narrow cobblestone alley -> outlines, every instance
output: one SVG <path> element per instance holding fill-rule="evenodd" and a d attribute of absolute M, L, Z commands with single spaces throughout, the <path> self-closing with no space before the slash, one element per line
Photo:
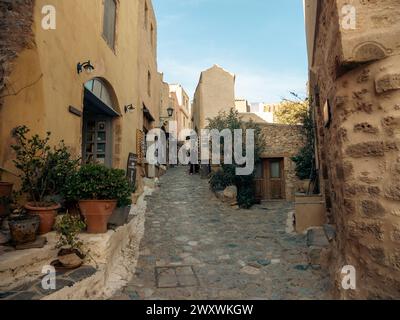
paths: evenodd
<path fill-rule="evenodd" d="M 274 203 L 260 206 L 251 210 L 235 210 L 219 202 L 210 191 L 206 180 L 201 180 L 198 176 L 190 177 L 184 168 L 173 168 L 161 180 L 161 188 L 148 198 L 148 211 L 146 215 L 145 234 L 141 244 L 140 255 L 135 276 L 126 288 L 115 297 L 115 299 L 247 299 L 326 299 L 330 297 L 328 287 L 329 280 L 324 272 L 307 267 L 306 246 L 306 237 L 286 233 L 286 222 L 288 214 L 293 209 L 290 203 Z"/>

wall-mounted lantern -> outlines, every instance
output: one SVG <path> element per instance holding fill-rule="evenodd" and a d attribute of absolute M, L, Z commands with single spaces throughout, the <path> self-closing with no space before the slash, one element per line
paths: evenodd
<path fill-rule="evenodd" d="M 171 118 L 173 116 L 174 110 L 172 107 L 170 107 L 167 109 L 168 117 Z"/>
<path fill-rule="evenodd" d="M 77 65 L 77 73 L 79 74 L 85 71 L 89 74 L 93 72 L 95 68 L 94 68 L 89 59 L 89 61 L 82 63 L 79 62 Z"/>
<path fill-rule="evenodd" d="M 160 117 L 160 119 L 161 125 L 159 126 L 163 126 L 166 121 L 167 118 L 168 119 L 172 118 L 173 114 L 175 110 L 171 107 L 170 106 L 167 110 L 168 117 Z M 165 121 L 163 121 L 164 119 Z"/>
<path fill-rule="evenodd" d="M 130 113 L 134 111 L 135 109 L 135 108 L 132 104 L 128 104 L 130 105 L 126 105 L 124 108 L 125 112 L 126 115 L 126 113 Z"/>

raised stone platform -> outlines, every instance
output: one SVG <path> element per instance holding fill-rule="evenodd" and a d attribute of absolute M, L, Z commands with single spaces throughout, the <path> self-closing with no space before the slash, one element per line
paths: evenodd
<path fill-rule="evenodd" d="M 66 270 L 57 272 L 56 283 L 56 289 L 43 289 L 42 282 L 42 277 L 38 278 L 35 280 L 14 288 L 9 291 L 3 292 L 0 291 L 0 299 L 9 300 L 38 300 L 42 299 L 47 296 L 51 295 L 67 287 L 71 287 L 83 280 L 90 277 L 98 271 L 94 267 L 90 266 L 83 266 L 79 268 L 74 270 Z"/>
<path fill-rule="evenodd" d="M 134 274 L 139 252 L 139 244 L 144 232 L 145 213 L 147 205 L 145 197 L 151 194 L 152 190 L 145 187 L 145 191 L 136 205 L 132 207 L 127 224 L 114 230 L 110 230 L 105 234 L 96 235 L 82 234 L 80 237 L 84 244 L 84 250 L 89 253 L 90 259 L 85 266 L 71 271 L 57 272 L 57 286 L 56 290 L 47 291 L 42 289 L 41 280 L 43 276 L 42 268 L 57 259 L 57 250 L 55 246 L 57 237 L 54 232 L 46 234 L 47 243 L 42 249 L 32 249 L 17 251 L 9 247 L 0 257 L 0 299 L 26 300 L 39 299 L 49 300 L 92 299 L 107 299 L 128 282 Z"/>

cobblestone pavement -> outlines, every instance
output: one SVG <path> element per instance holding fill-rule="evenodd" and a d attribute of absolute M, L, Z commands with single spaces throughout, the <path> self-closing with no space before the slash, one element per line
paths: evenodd
<path fill-rule="evenodd" d="M 185 168 L 173 168 L 161 180 L 161 188 L 148 199 L 148 212 L 146 216 L 145 235 L 142 241 L 140 255 L 135 276 L 128 286 L 116 295 L 113 299 L 151 299 L 155 300 L 180 299 L 265 299 L 269 300 L 292 299 L 329 299 L 329 279 L 323 271 L 311 269 L 307 263 L 305 236 L 288 234 L 285 230 L 287 217 L 293 206 L 287 203 L 270 203 L 251 210 L 236 210 L 219 202 L 209 190 L 207 181 L 197 176 L 189 176 Z"/>

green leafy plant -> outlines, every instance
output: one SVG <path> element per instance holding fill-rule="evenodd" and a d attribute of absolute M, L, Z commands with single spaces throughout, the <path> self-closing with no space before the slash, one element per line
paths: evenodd
<path fill-rule="evenodd" d="M 48 206 L 53 202 L 50 198 L 64 194 L 66 181 L 70 175 L 72 175 L 77 168 L 79 162 L 78 158 L 74 160 L 62 140 L 58 146 L 52 148 L 50 145 L 50 139 L 51 133 L 47 132 L 45 138 L 41 138 L 38 134 L 28 138 L 30 131 L 26 126 L 21 126 L 14 129 L 14 135 L 17 141 L 12 147 L 16 154 L 16 158 L 13 163 L 20 172 L 19 177 L 22 183 L 21 192 L 29 194 L 29 200 L 34 202 L 36 206 Z"/>
<path fill-rule="evenodd" d="M 66 182 L 69 176 L 75 173 L 78 169 L 81 159 L 74 159 L 68 149 L 62 140 L 59 145 L 49 152 L 48 159 L 49 167 L 51 168 L 48 173 L 49 177 L 49 190 L 50 194 L 64 196 L 66 192 Z"/>
<path fill-rule="evenodd" d="M 254 176 L 243 176 L 238 178 L 236 184 L 238 188 L 238 202 L 240 206 L 241 207 L 245 209 L 250 209 L 256 202 L 256 193 L 254 180 Z"/>
<path fill-rule="evenodd" d="M 276 111 L 274 113 L 275 121 L 281 124 L 296 125 L 303 124 L 304 118 L 307 113 L 309 109 L 309 105 L 307 99 L 301 98 L 298 94 L 291 92 L 292 99 L 285 99 L 276 107 Z"/>
<path fill-rule="evenodd" d="M 80 216 L 76 215 L 72 215 L 67 213 L 58 218 L 55 225 L 55 229 L 59 237 L 56 246 L 58 248 L 64 248 L 72 250 L 78 250 L 82 253 L 82 248 L 83 242 L 79 238 L 79 233 L 83 231 L 86 227 L 86 224 L 81 220 Z"/>
<path fill-rule="evenodd" d="M 310 179 L 314 173 L 315 167 L 315 127 L 311 108 L 308 108 L 306 113 L 303 116 L 303 121 L 302 119 L 303 127 L 303 132 L 306 138 L 306 143 L 304 147 L 300 150 L 299 154 L 292 158 L 296 165 L 296 173 L 299 178 L 303 180 L 306 179 Z"/>
<path fill-rule="evenodd" d="M 88 164 L 83 166 L 75 173 L 67 179 L 66 188 L 65 187 L 67 200 L 77 201 L 82 200 L 118 200 L 118 207 L 123 207 L 132 204 L 131 195 L 134 191 L 134 189 L 129 183 L 123 170 L 115 169 L 111 169 L 99 164 Z"/>
<path fill-rule="evenodd" d="M 212 174 L 209 183 L 211 188 L 213 192 L 223 191 L 224 190 L 229 186 L 234 184 L 234 179 L 233 177 L 222 170 L 218 170 L 218 171 Z"/>
<path fill-rule="evenodd" d="M 221 191 L 231 185 L 235 185 L 238 189 L 238 203 L 240 207 L 248 209 L 249 208 L 256 203 L 255 192 L 255 178 L 254 173 L 247 176 L 236 176 L 236 169 L 240 166 L 234 162 L 233 164 L 224 164 L 221 166 L 221 170 L 213 174 L 209 182 L 210 186 L 213 191 Z M 243 129 L 243 148 L 245 151 L 246 135 L 246 130 L 250 129 L 254 130 L 255 146 L 255 152 L 254 157 L 255 161 L 255 165 L 260 161 L 262 153 L 266 150 L 266 138 L 263 133 L 261 126 L 252 121 L 248 122 L 243 122 L 240 117 L 238 111 L 232 108 L 229 112 L 221 112 L 214 118 L 208 120 L 209 124 L 207 128 L 208 130 L 216 129 L 220 131 L 226 129 L 230 129 L 232 132 L 236 129 Z M 224 150 L 224 142 L 221 138 L 221 150 Z"/>

